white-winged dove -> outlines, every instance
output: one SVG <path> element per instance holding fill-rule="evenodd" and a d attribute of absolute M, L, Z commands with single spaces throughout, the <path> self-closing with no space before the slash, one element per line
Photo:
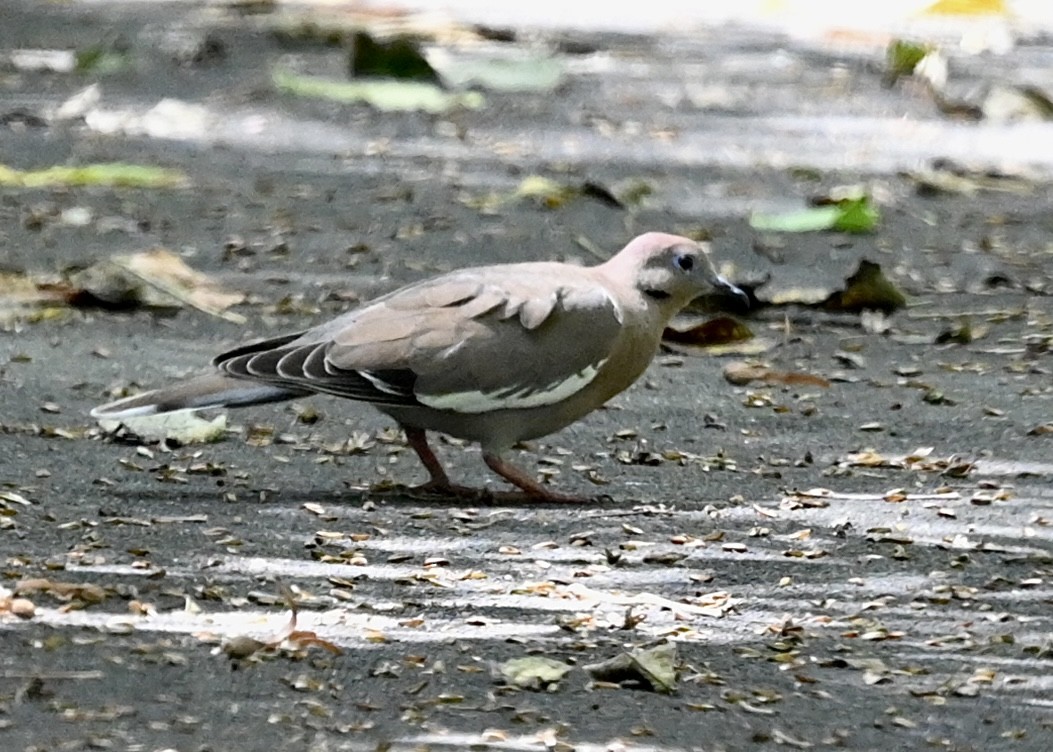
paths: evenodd
<path fill-rule="evenodd" d="M 658 349 L 662 333 L 670 318 L 695 297 L 716 291 L 745 295 L 716 272 L 704 247 L 687 238 L 661 233 L 639 235 L 607 262 L 589 267 L 550 262 L 508 264 L 464 269 L 406 286 L 311 329 L 236 348 L 212 360 L 218 373 L 119 400 L 94 409 L 91 416 L 110 421 L 187 409 L 246 406 L 322 393 L 370 403 L 397 421 L 431 477 L 419 490 L 454 495 L 479 493 L 453 484 L 426 440 L 428 430 L 479 443 L 487 466 L 533 499 L 566 500 L 502 457 L 515 443 L 551 434 L 588 414 L 628 387 L 645 371 Z"/>

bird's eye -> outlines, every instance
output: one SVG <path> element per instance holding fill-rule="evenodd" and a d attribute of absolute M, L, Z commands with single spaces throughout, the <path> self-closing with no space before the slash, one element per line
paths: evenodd
<path fill-rule="evenodd" d="M 690 272 L 694 265 L 694 259 L 691 255 L 685 254 L 677 254 L 674 258 L 674 263 L 677 268 L 684 272 Z"/>

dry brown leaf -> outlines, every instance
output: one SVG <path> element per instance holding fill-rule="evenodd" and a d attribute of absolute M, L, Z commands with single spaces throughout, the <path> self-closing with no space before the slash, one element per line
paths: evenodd
<path fill-rule="evenodd" d="M 99 603 L 106 599 L 107 593 L 102 587 L 89 583 L 74 583 L 54 581 L 44 578 L 33 578 L 19 581 L 15 587 L 15 594 L 22 595 L 38 592 L 44 592 L 62 600 L 68 601 L 77 600 L 87 603 Z"/>
<path fill-rule="evenodd" d="M 247 658 L 262 650 L 274 650 L 286 643 L 293 648 L 320 647 L 336 655 L 342 654 L 342 650 L 333 643 L 318 636 L 314 631 L 297 630 L 298 606 L 295 594 L 289 586 L 279 580 L 277 584 L 280 596 L 290 611 L 290 618 L 283 627 L 268 639 L 259 640 L 246 635 L 239 635 L 225 641 L 221 649 L 231 659 L 242 659 Z"/>
<path fill-rule="evenodd" d="M 23 597 L 16 597 L 6 588 L 0 587 L 0 614 L 8 613 L 22 619 L 30 619 L 36 614 L 36 608 L 34 603 L 28 599 Z"/>
<path fill-rule="evenodd" d="M 865 310 L 878 310 L 890 313 L 906 305 L 906 298 L 884 274 L 879 264 L 864 259 L 860 261 L 858 268 L 847 280 L 843 290 L 832 293 L 823 303 L 823 307 L 834 310 L 858 312 Z"/>
<path fill-rule="evenodd" d="M 308 631 L 296 630 L 287 635 L 286 641 L 302 647 L 320 647 L 334 655 L 343 655 L 343 650 L 333 643 L 320 637 L 314 631 Z"/>
<path fill-rule="evenodd" d="M 974 469 L 973 463 L 962 460 L 955 456 L 944 458 L 931 458 L 932 447 L 920 448 L 909 454 L 900 456 L 884 456 L 871 449 L 865 449 L 859 452 L 847 454 L 838 460 L 838 467 L 856 467 L 906 469 L 929 472 L 936 472 L 955 477 L 963 477 Z"/>
<path fill-rule="evenodd" d="M 36 280 L 25 274 L 13 272 L 0 272 L 0 306 L 30 306 L 67 303 L 72 290 L 70 286 L 61 282 Z"/>
<path fill-rule="evenodd" d="M 663 334 L 663 341 L 698 347 L 710 347 L 749 340 L 754 336 L 752 331 L 744 324 L 728 316 L 720 316 L 700 322 L 686 323 L 675 320 L 665 330 Z"/>
<path fill-rule="evenodd" d="M 924 494 L 925 493 L 904 494 L 899 489 L 895 489 L 885 494 L 851 493 L 836 492 L 826 488 L 815 488 L 796 492 L 784 497 L 783 501 L 802 501 L 812 499 L 834 499 L 850 501 L 927 501 L 932 500 L 939 501 L 960 499 L 961 495 L 952 490 L 943 491 L 938 489 L 936 493 Z"/>
<path fill-rule="evenodd" d="M 85 299 L 97 301 L 114 306 L 190 307 L 236 323 L 244 323 L 245 318 L 226 309 L 245 301 L 244 293 L 224 291 L 208 276 L 189 267 L 178 255 L 164 248 L 156 248 L 128 255 L 118 255 L 97 263 L 73 276 L 71 280 Z"/>
<path fill-rule="evenodd" d="M 664 693 L 676 692 L 677 685 L 676 667 L 677 659 L 675 643 L 664 643 L 649 649 L 639 649 L 628 652 L 623 652 L 607 660 L 583 666 L 583 670 L 595 681 L 610 683 L 616 687 L 627 680 L 637 682 L 657 692 Z"/>
<path fill-rule="evenodd" d="M 36 280 L 25 274 L 12 272 L 0 272 L 0 328 L 24 321 L 36 321 L 54 317 L 62 312 L 68 305 L 75 292 L 71 286 L 63 282 Z"/>
<path fill-rule="evenodd" d="M 246 635 L 240 635 L 224 641 L 220 650 L 230 658 L 234 660 L 239 660 L 247 658 L 259 651 L 270 646 L 266 643 Z M 211 641 L 213 637 L 212 635 L 202 635 L 202 640 Z"/>
<path fill-rule="evenodd" d="M 814 386 L 822 388 L 830 388 L 830 381 L 817 375 L 799 372 L 781 371 L 774 370 L 763 364 L 753 364 L 740 361 L 736 361 L 727 365 L 724 370 L 724 376 L 727 381 L 738 386 L 743 386 L 755 381 L 783 384 L 790 386 Z"/>

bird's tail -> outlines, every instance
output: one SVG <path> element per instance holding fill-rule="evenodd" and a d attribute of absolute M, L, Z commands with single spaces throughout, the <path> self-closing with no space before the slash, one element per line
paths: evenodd
<path fill-rule="evenodd" d="M 167 387 L 124 398 L 95 408 L 90 412 L 91 416 L 98 419 L 115 420 L 166 413 L 182 410 L 194 410 L 219 407 L 238 407 L 285 400 L 303 396 L 308 393 L 231 377 L 220 374 L 209 374 Z"/>

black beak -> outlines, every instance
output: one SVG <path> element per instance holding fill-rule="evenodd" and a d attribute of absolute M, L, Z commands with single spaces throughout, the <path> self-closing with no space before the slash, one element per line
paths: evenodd
<path fill-rule="evenodd" d="M 745 308 L 750 308 L 750 297 L 746 292 L 720 275 L 716 275 L 713 281 L 714 287 L 719 291 L 727 295 L 733 296 L 741 302 Z"/>

